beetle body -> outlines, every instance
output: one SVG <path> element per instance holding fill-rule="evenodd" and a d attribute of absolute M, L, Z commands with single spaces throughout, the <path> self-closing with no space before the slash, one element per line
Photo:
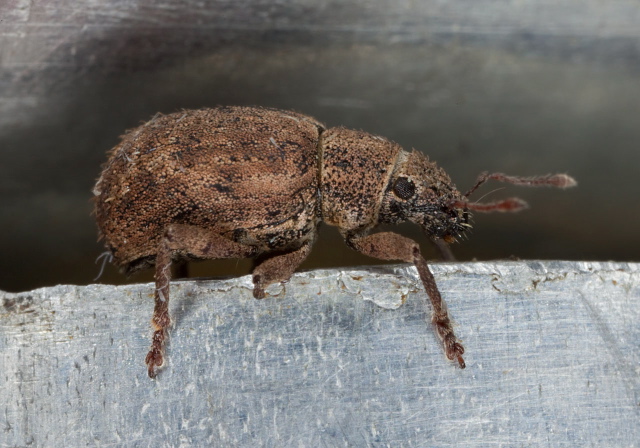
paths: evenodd
<path fill-rule="evenodd" d="M 213 109 L 191 110 L 164 116 L 158 116 L 124 136 L 123 141 L 112 151 L 110 159 L 95 187 L 97 222 L 116 263 L 130 273 L 154 264 L 159 242 L 167 224 L 186 224 L 213 230 L 225 238 L 254 247 L 257 255 L 271 251 L 292 249 L 314 240 L 319 221 L 338 227 L 343 234 L 366 231 L 381 222 L 397 223 L 403 220 L 402 215 L 393 210 L 392 175 L 398 164 L 397 175 L 404 175 L 405 167 L 423 168 L 413 176 L 435 179 L 430 187 L 437 187 L 432 201 L 445 203 L 454 197 L 452 188 L 444 195 L 438 190 L 452 186 L 449 177 L 419 153 L 406 153 L 400 146 L 381 137 L 343 128 L 327 129 L 313 118 L 292 112 L 250 107 L 224 107 Z"/>
<path fill-rule="evenodd" d="M 101 232 L 117 264 L 131 272 L 153 264 L 164 229 L 169 223 L 187 224 L 213 230 L 228 239 L 255 247 L 257 253 L 287 249 L 313 238 L 318 220 L 318 185 L 317 150 L 321 125 L 313 120 L 298 114 L 246 108 L 228 107 L 192 111 L 157 117 L 125 136 L 121 144 L 116 147 L 95 188 L 97 218 Z"/>
<path fill-rule="evenodd" d="M 386 260 L 399 260 L 415 264 L 434 308 L 433 321 L 448 358 L 457 359 L 461 367 L 463 349 L 453 333 L 445 306 L 417 243 L 395 233 L 368 234 L 378 223 L 398 223 L 409 220 L 420 225 L 433 241 L 450 241 L 469 227 L 466 197 L 458 192 L 445 172 L 419 152 L 405 152 L 399 145 L 381 137 L 340 127 L 327 129 L 315 119 L 295 112 L 249 107 L 221 107 L 157 116 L 124 136 L 121 143 L 113 149 L 94 188 L 96 217 L 100 233 L 117 264 L 129 273 L 156 265 L 155 307 L 152 323 L 155 330 L 151 349 L 146 360 L 151 378 L 155 375 L 155 369 L 163 364 L 163 346 L 170 320 L 168 308 L 171 260 L 181 259 L 234 258 L 257 258 L 253 274 L 255 298 L 265 297 L 264 288 L 272 283 L 288 280 L 310 251 L 320 221 L 337 227 L 350 247 L 364 254 Z"/>

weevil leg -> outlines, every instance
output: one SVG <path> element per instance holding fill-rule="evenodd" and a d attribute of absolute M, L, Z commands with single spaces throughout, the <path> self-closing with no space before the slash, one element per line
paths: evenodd
<path fill-rule="evenodd" d="M 172 263 L 172 278 L 188 278 L 188 262 L 185 260 L 180 260 L 180 261 Z"/>
<path fill-rule="evenodd" d="M 436 248 L 442 260 L 452 262 L 457 261 L 448 243 L 440 238 L 431 238 L 430 241 Z"/>
<path fill-rule="evenodd" d="M 349 246 L 359 252 L 372 257 L 384 260 L 399 260 L 410 263 L 414 263 L 417 269 L 433 308 L 432 321 L 438 336 L 442 341 L 445 353 L 449 360 L 456 360 L 461 368 L 465 368 L 465 363 L 463 358 L 464 348 L 456 339 L 447 310 L 446 304 L 440 294 L 433 276 L 423 256 L 421 255 L 419 245 L 413 240 L 392 232 L 382 232 L 365 236 L 347 235 L 345 239 Z"/>
<path fill-rule="evenodd" d="M 168 328 L 171 322 L 169 311 L 169 291 L 171 276 L 171 261 L 173 254 L 177 252 L 205 259 L 236 258 L 247 258 L 255 255 L 256 249 L 224 238 L 213 231 L 194 226 L 178 224 L 171 224 L 166 227 L 156 255 L 155 286 L 154 300 L 155 302 L 153 316 L 151 322 L 154 331 L 150 350 L 145 359 L 149 376 L 153 379 L 157 374 L 156 369 L 162 366 L 164 361 L 164 347 Z"/>
<path fill-rule="evenodd" d="M 303 244 L 300 248 L 290 252 L 271 254 L 267 254 L 265 258 L 259 260 L 253 271 L 253 275 L 254 289 L 253 294 L 256 299 L 261 299 L 265 297 L 265 293 L 264 289 L 271 284 L 275 283 L 288 281 L 298 267 L 307 257 L 311 250 L 312 245 L 311 241 Z"/>
<path fill-rule="evenodd" d="M 163 238 L 158 249 L 156 256 L 155 286 L 154 297 L 154 309 L 151 322 L 153 330 L 152 343 L 150 350 L 145 358 L 145 362 L 148 368 L 148 374 L 150 378 L 156 378 L 156 373 L 155 368 L 163 365 L 163 354 L 167 328 L 170 324 L 170 319 L 168 306 L 169 296 L 169 288 L 171 277 L 171 252 L 168 246 L 165 238 Z"/>

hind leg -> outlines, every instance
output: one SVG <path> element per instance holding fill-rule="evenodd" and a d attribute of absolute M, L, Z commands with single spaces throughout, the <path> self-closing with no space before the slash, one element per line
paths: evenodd
<path fill-rule="evenodd" d="M 236 258 L 248 258 L 256 255 L 256 249 L 224 238 L 213 231 L 189 225 L 171 224 L 166 227 L 159 245 L 156 257 L 154 308 L 153 316 L 151 322 L 154 330 L 151 348 L 145 359 L 148 369 L 149 377 L 154 378 L 157 374 L 156 369 L 164 364 L 164 346 L 168 328 L 171 322 L 169 311 L 169 288 L 171 277 L 171 258 L 175 252 L 187 254 L 195 257 L 207 259 Z"/>

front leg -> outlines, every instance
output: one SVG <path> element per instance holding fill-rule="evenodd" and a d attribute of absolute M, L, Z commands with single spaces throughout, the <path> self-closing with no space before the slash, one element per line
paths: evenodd
<path fill-rule="evenodd" d="M 384 232 L 365 236 L 346 235 L 346 243 L 356 251 L 372 257 L 384 260 L 398 260 L 415 264 L 420 277 L 433 306 L 433 315 L 432 320 L 437 334 L 443 343 L 445 353 L 448 359 L 457 360 L 461 368 L 466 368 L 462 355 L 465 349 L 456 339 L 447 311 L 446 304 L 440 294 L 433 276 L 423 256 L 421 255 L 419 245 L 411 239 L 392 232 Z"/>

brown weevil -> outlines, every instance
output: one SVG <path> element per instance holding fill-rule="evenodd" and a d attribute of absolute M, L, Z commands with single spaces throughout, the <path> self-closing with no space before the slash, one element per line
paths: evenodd
<path fill-rule="evenodd" d="M 469 211 L 516 211 L 527 205 L 517 197 L 490 203 L 469 202 L 468 196 L 489 179 L 520 185 L 567 187 L 577 184 L 571 177 L 561 174 L 529 178 L 507 176 L 500 173 L 481 175 L 473 188 L 461 195 L 444 171 L 418 151 L 407 152 L 390 140 L 360 131 L 340 127 L 327 129 L 313 118 L 295 112 L 253 107 L 221 107 L 159 115 L 125 135 L 112 151 L 93 190 L 98 228 L 115 263 L 128 273 L 155 265 L 155 284 L 152 346 L 145 360 L 150 378 L 164 362 L 163 351 L 170 321 L 168 305 L 172 261 L 200 259 L 254 258 L 257 264 L 253 270 L 254 297 L 263 299 L 267 285 L 287 281 L 310 252 L 320 221 L 337 227 L 349 248 L 381 260 L 398 260 L 415 265 L 433 307 L 432 320 L 447 357 L 464 369 L 463 346 L 456 340 L 444 301 L 416 241 L 392 232 L 368 233 L 379 224 L 396 224 L 406 221 L 416 222 L 445 255 L 448 244 L 470 227 Z"/>

